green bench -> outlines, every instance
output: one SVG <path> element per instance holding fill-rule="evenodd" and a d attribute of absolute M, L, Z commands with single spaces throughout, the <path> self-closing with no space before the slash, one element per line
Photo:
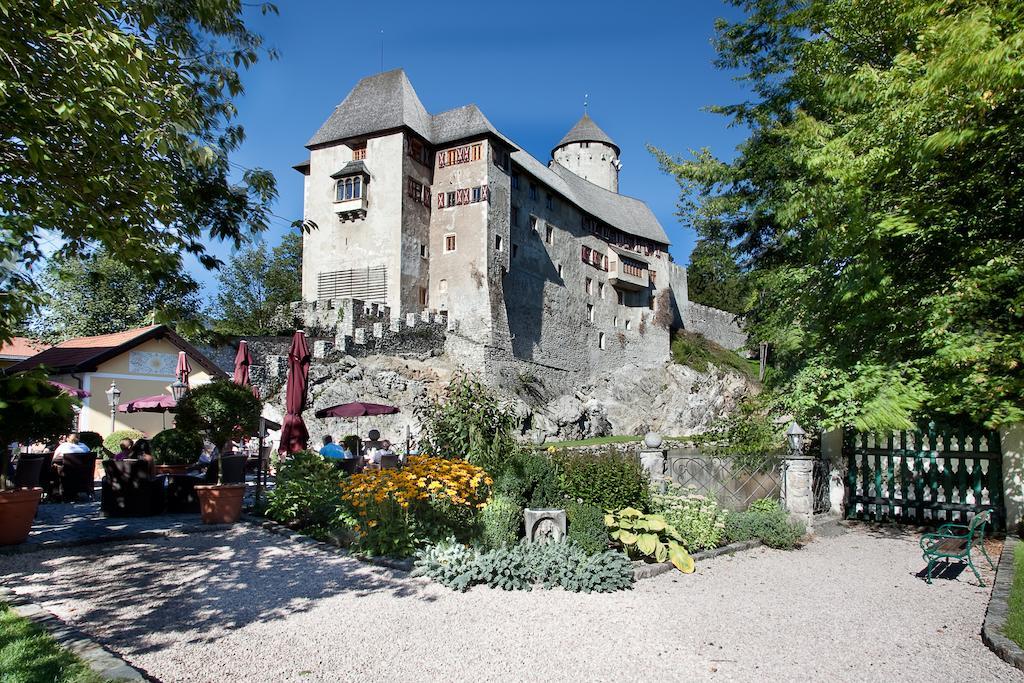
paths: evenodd
<path fill-rule="evenodd" d="M 996 567 L 984 549 L 984 528 L 991 520 L 991 510 L 986 510 L 976 514 L 970 521 L 969 525 L 955 524 L 944 524 L 934 533 L 924 534 L 920 541 L 923 557 L 928 562 L 927 573 L 927 583 L 932 584 L 932 571 L 935 564 L 940 561 L 958 560 L 965 561 L 974 573 L 981 586 L 985 585 L 972 561 L 971 552 L 975 546 L 979 548 L 991 567 Z"/>

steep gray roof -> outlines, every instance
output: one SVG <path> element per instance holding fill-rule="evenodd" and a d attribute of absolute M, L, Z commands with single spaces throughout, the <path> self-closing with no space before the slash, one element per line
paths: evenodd
<path fill-rule="evenodd" d="M 432 137 L 428 138 L 433 145 L 441 144 L 483 134 L 491 134 L 501 139 L 513 147 L 518 147 L 496 129 L 476 105 L 470 104 L 434 115 L 432 119 Z"/>
<path fill-rule="evenodd" d="M 626 233 L 642 237 L 666 245 L 670 243 L 666 233 L 648 206 L 641 200 L 607 190 L 578 176 L 558 163 L 546 166 L 524 151 L 517 151 L 512 154 L 512 159 L 525 171 L 558 192 L 582 210 L 602 221 Z"/>
<path fill-rule="evenodd" d="M 616 143 L 585 113 L 583 116 L 562 139 L 554 149 L 570 143 L 588 141 L 605 143 L 615 148 L 616 154 L 620 154 L 620 149 Z"/>
<path fill-rule="evenodd" d="M 369 176 L 371 175 L 363 160 L 348 161 L 338 171 L 331 175 L 331 178 L 338 178 L 351 176 L 361 174 Z"/>
<path fill-rule="evenodd" d="M 309 141 L 307 147 L 400 127 L 407 126 L 426 139 L 431 139 L 432 131 L 431 117 L 424 108 L 403 69 L 396 69 L 361 79 L 349 94 L 335 109 L 329 117 Z"/>

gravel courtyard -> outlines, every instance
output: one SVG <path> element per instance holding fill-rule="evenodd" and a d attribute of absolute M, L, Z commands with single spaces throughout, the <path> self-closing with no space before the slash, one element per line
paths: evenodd
<path fill-rule="evenodd" d="M 632 591 L 609 595 L 587 595 L 550 591 L 511 594 L 479 587 L 461 595 L 420 579 L 291 542 L 241 524 L 231 530 L 149 541 L 0 557 L 0 584 L 30 595 L 161 681 L 478 680 L 755 680 L 1024 680 L 1021 672 L 1003 663 L 982 644 L 979 634 L 989 590 L 977 587 L 969 571 L 929 586 L 916 575 L 922 567 L 915 536 L 858 529 L 791 552 L 761 550 L 700 563 L 694 576 L 672 573 L 638 583 Z"/>

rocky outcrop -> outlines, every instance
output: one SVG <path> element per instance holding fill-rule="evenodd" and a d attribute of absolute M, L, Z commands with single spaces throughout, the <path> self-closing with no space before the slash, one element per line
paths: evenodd
<path fill-rule="evenodd" d="M 541 432 L 549 439 L 580 439 L 608 435 L 641 435 L 652 430 L 666 435 L 679 436 L 705 431 L 715 420 L 733 411 L 742 398 L 757 390 L 746 379 L 734 373 L 717 370 L 702 373 L 685 366 L 670 364 L 649 370 L 627 365 L 592 386 L 581 387 L 572 394 L 549 395 L 541 385 L 498 388 L 516 415 L 522 433 Z M 359 430 L 362 434 L 375 427 L 394 442 L 404 439 L 407 427 L 414 438 L 420 427 L 416 411 L 440 394 L 458 369 L 446 355 L 411 357 L 380 356 L 354 357 L 335 353 L 314 360 L 310 369 L 309 410 L 304 414 L 312 437 L 317 443 L 323 434 L 330 433 L 337 437 L 355 431 L 355 422 L 331 418 L 322 421 L 313 416 L 314 410 L 350 401 L 369 401 L 399 406 L 400 414 L 360 419 Z M 284 402 L 282 385 L 270 394 L 271 415 L 281 413 Z"/>

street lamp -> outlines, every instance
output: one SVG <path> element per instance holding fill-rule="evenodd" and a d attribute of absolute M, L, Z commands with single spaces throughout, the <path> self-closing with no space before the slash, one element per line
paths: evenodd
<path fill-rule="evenodd" d="M 174 380 L 176 381 L 170 385 L 172 395 L 176 403 L 180 402 L 187 392 L 189 387 L 179 379 Z"/>
<path fill-rule="evenodd" d="M 116 413 L 120 398 L 121 392 L 117 387 L 115 381 L 112 381 L 110 386 L 105 392 L 111 412 L 111 432 L 116 431 Z"/>
<path fill-rule="evenodd" d="M 790 425 L 786 432 L 786 436 L 790 447 L 791 452 L 795 455 L 799 455 L 803 451 L 806 433 L 802 427 L 794 420 Z"/>

